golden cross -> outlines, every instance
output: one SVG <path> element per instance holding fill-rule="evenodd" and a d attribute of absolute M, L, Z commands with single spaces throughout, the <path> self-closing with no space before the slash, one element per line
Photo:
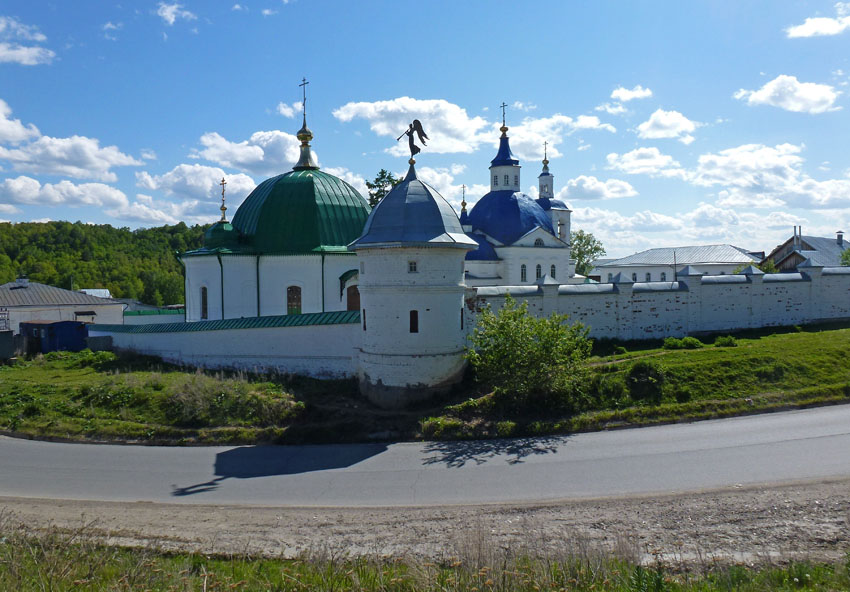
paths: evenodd
<path fill-rule="evenodd" d="M 306 87 L 309 83 L 304 76 L 302 79 L 302 83 L 297 86 L 302 87 L 302 112 L 304 117 L 306 117 Z"/>
<path fill-rule="evenodd" d="M 502 110 L 503 122 L 503 126 L 505 126 L 506 125 L 505 120 L 505 110 L 507 106 L 506 103 L 503 102 L 500 106 L 500 107 Z"/>
<path fill-rule="evenodd" d="M 547 158 L 547 150 L 548 142 L 546 141 L 544 141 L 544 160 L 548 159 Z"/>

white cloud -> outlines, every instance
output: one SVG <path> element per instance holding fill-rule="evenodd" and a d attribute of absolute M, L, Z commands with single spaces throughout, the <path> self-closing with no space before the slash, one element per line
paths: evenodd
<path fill-rule="evenodd" d="M 273 16 L 271 15 L 277 14 L 278 11 L 268 8 L 261 10 L 261 14 L 264 16 Z"/>
<path fill-rule="evenodd" d="M 515 101 L 511 107 L 517 110 L 526 112 L 531 111 L 537 109 L 537 105 L 532 103 L 526 103 L 519 101 Z"/>
<path fill-rule="evenodd" d="M 42 206 L 54 206 L 61 205 L 74 207 L 81 206 L 112 207 L 127 205 L 128 201 L 124 193 L 114 187 L 100 183 L 86 183 L 77 185 L 65 180 L 55 184 L 42 184 L 37 180 L 23 175 L 13 179 L 9 178 L 0 183 L 0 200 L 15 203 Z"/>
<path fill-rule="evenodd" d="M 830 85 L 806 82 L 801 83 L 795 76 L 780 75 L 755 91 L 742 89 L 738 90 L 733 96 L 737 99 L 744 100 L 750 105 L 769 105 L 790 111 L 814 114 L 841 108 L 832 107 L 841 93 Z"/>
<path fill-rule="evenodd" d="M 222 168 L 205 166 L 197 164 L 180 164 L 168 172 L 162 175 L 151 175 L 146 171 L 136 172 L 136 186 L 152 191 L 161 191 L 167 195 L 174 195 L 185 198 L 200 200 L 214 200 L 220 197 L 220 181 L 223 177 L 227 180 L 226 193 L 228 208 L 238 206 L 256 185 L 252 178 L 244 174 L 227 174 Z"/>
<path fill-rule="evenodd" d="M 622 180 L 612 179 L 601 181 L 593 176 L 580 175 L 579 177 L 569 180 L 564 188 L 559 191 L 559 195 L 572 200 L 601 200 L 632 197 L 638 194 L 632 185 Z"/>
<path fill-rule="evenodd" d="M 109 40 L 116 41 L 117 37 L 113 32 L 123 29 L 123 23 L 113 23 L 109 21 L 102 26 L 102 31 L 104 31 L 104 38 Z"/>
<path fill-rule="evenodd" d="M 157 156 L 154 150 L 150 149 L 142 149 L 140 153 L 140 157 L 144 160 L 156 160 Z"/>
<path fill-rule="evenodd" d="M 205 133 L 200 139 L 203 149 L 191 151 L 190 158 L 202 158 L 220 165 L 238 169 L 261 175 L 269 175 L 284 172 L 297 162 L 300 155 L 300 143 L 295 136 L 278 130 L 259 131 L 252 134 L 249 139 L 241 142 L 231 142 L 216 132 Z M 319 162 L 314 152 L 314 159 Z"/>
<path fill-rule="evenodd" d="M 589 144 L 582 144 L 577 147 L 577 151 L 583 151 L 587 150 L 591 148 L 591 145 Z"/>
<path fill-rule="evenodd" d="M 644 88 L 640 85 L 636 85 L 633 89 L 627 89 L 621 86 L 617 88 L 611 93 L 610 98 L 622 102 L 627 102 L 636 99 L 641 99 L 651 97 L 653 93 L 649 88 Z"/>
<path fill-rule="evenodd" d="M 616 153 L 611 153 L 607 155 L 608 168 L 620 170 L 628 174 L 646 174 L 651 176 L 674 177 L 685 177 L 686 175 L 680 164 L 670 156 L 663 154 L 655 147 L 642 147 L 621 155 Z"/>
<path fill-rule="evenodd" d="M 276 108 L 278 113 L 283 116 L 288 118 L 292 118 L 301 110 L 302 106 L 300 100 L 291 104 L 287 104 L 281 101 Z"/>
<path fill-rule="evenodd" d="M 75 135 L 68 138 L 57 138 L 42 136 L 30 143 L 14 149 L 0 147 L 0 160 L 8 160 L 15 170 L 40 174 L 53 174 L 81 178 L 88 178 L 113 183 L 118 177 L 110 170 L 114 167 L 123 166 L 137 166 L 144 163 L 123 153 L 115 146 L 100 147 L 98 139 Z"/>
<path fill-rule="evenodd" d="M 231 9 L 233 11 L 238 11 L 247 10 L 247 7 L 237 3 L 238 4 L 234 4 Z"/>
<path fill-rule="evenodd" d="M 348 122 L 356 118 L 364 119 L 369 122 L 370 128 L 376 135 L 396 138 L 408 129 L 408 124 L 414 119 L 419 119 L 424 122 L 426 133 L 431 137 L 427 142 L 427 151 L 434 153 L 470 153 L 475 151 L 483 141 L 490 139 L 490 133 L 481 133 L 490 126 L 483 117 L 469 117 L 465 109 L 441 99 L 429 99 L 423 100 L 406 97 L 400 97 L 391 100 L 371 102 L 350 102 L 333 111 L 334 117 L 343 122 Z M 392 154 L 402 156 L 409 153 L 405 137 L 393 145 L 386 151 Z"/>
<path fill-rule="evenodd" d="M 106 210 L 106 214 L 123 221 L 129 221 L 155 225 L 172 224 L 182 221 L 192 224 L 204 224 L 212 222 L 218 219 L 220 213 L 215 205 L 197 200 L 185 200 L 178 203 L 154 199 L 151 195 L 137 194 L 135 201 L 122 206 Z M 232 211 L 228 205 L 228 210 L 231 214 L 228 218 L 232 220 Z"/>
<path fill-rule="evenodd" d="M 615 133 L 616 129 L 610 124 L 600 122 L 599 118 L 595 116 L 581 115 L 574 119 L 566 115 L 556 114 L 550 117 L 538 118 L 525 118 L 521 123 L 510 128 L 511 146 L 514 153 L 522 160 L 537 160 L 542 159 L 544 150 L 544 142 L 548 142 L 548 154 L 550 158 L 556 158 L 562 155 L 556 146 L 563 142 L 565 136 L 569 135 L 578 130 L 602 130 Z M 499 134 L 494 130 L 491 139 L 493 147 L 497 147 Z"/>
<path fill-rule="evenodd" d="M 0 143 L 19 143 L 39 136 L 40 132 L 33 124 L 23 125 L 19 119 L 11 119 L 8 117 L 12 114 L 12 110 L 6 102 L 0 99 Z"/>
<path fill-rule="evenodd" d="M 159 2 L 156 14 L 163 19 L 164 22 L 170 26 L 173 26 L 178 19 L 189 20 L 196 20 L 197 16 L 193 13 L 187 10 L 179 3 L 167 4 L 164 2 Z"/>
<path fill-rule="evenodd" d="M 0 214 L 5 214 L 5 215 L 18 213 L 21 211 L 13 205 L 0 203 Z"/>
<path fill-rule="evenodd" d="M 834 5 L 836 10 L 836 17 L 814 17 L 806 18 L 803 24 L 792 26 L 785 29 L 788 38 L 795 38 L 839 35 L 850 28 L 850 2 L 839 2 Z"/>
<path fill-rule="evenodd" d="M 627 112 L 626 107 L 621 104 L 622 103 L 604 103 L 594 108 L 597 111 L 603 111 L 611 115 L 621 115 Z"/>
<path fill-rule="evenodd" d="M 31 43 L 40 43 L 45 42 L 47 38 L 34 26 L 24 24 L 14 17 L 0 16 L 0 63 L 16 63 L 22 65 L 30 65 L 49 64 L 56 55 L 53 51 L 37 45 L 31 45 Z"/>
<path fill-rule="evenodd" d="M 659 108 L 652 114 L 648 120 L 638 125 L 638 136 L 642 138 L 652 139 L 667 138 L 674 138 L 685 144 L 690 144 L 695 138 L 690 134 L 701 124 L 690 120 L 681 113 L 677 111 L 666 111 Z"/>

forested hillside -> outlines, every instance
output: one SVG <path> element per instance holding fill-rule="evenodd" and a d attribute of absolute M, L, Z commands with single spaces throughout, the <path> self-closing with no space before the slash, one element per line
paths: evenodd
<path fill-rule="evenodd" d="M 205 227 L 197 226 L 188 227 L 182 222 L 176 225 L 134 230 L 103 225 L 51 221 L 44 223 L 0 223 L 0 283 L 5 283 L 25 274 L 33 281 L 68 289 L 93 288 L 108 288 L 114 297 L 138 299 L 143 302 L 156 305 L 182 303 L 184 298 L 183 287 L 183 269 L 175 253 L 201 247 Z"/>

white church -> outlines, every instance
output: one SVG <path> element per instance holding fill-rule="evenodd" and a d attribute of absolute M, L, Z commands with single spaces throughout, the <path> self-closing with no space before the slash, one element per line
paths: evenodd
<path fill-rule="evenodd" d="M 512 154 L 504 120 L 497 153 L 489 168 L 490 190 L 467 213 L 464 201 L 460 217 L 438 192 L 418 178 L 413 157 L 406 176 L 373 210 L 351 185 L 319 169 L 312 159 L 306 116 L 297 136 L 301 143 L 300 159 L 292 171 L 260 182 L 228 223 L 222 194 L 221 220 L 207 230 L 203 248 L 180 255 L 185 268 L 186 323 L 141 325 L 91 325 L 89 335 L 110 337 L 114 348 L 159 356 L 167 361 L 204 367 L 273 371 L 321 377 L 358 377 L 362 393 L 379 406 L 398 407 L 448 389 L 462 378 L 466 339 L 474 326 L 477 311 L 486 306 L 501 307 L 507 293 L 526 301 L 532 314 L 562 313 L 589 327 L 591 336 L 630 340 L 850 318 L 850 267 L 823 268 L 807 260 L 793 273 L 765 274 L 750 265 L 741 275 L 707 276 L 692 267 L 683 269 L 674 282 L 639 282 L 621 273 L 605 284 L 586 283 L 570 256 L 570 208 L 554 197 L 553 177 L 544 156 L 537 200 L 521 192 L 520 161 Z"/>

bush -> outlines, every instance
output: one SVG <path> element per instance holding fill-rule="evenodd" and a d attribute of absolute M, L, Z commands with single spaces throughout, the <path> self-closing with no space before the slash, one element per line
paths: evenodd
<path fill-rule="evenodd" d="M 730 335 L 725 336 L 719 336 L 716 338 L 714 343 L 715 347 L 737 347 L 738 345 L 736 338 Z"/>
<path fill-rule="evenodd" d="M 628 387 L 630 395 L 635 401 L 648 401 L 652 403 L 656 403 L 660 402 L 662 395 L 662 388 L 666 378 L 665 370 L 658 362 L 651 360 L 639 360 L 632 365 L 626 379 L 626 383 Z"/>
<path fill-rule="evenodd" d="M 518 410 L 532 406 L 536 409 L 563 410 L 572 408 L 584 394 L 587 382 L 586 362 L 591 350 L 591 341 L 587 338 L 588 330 L 581 324 L 568 325 L 566 315 L 553 314 L 547 318 L 536 318 L 528 313 L 527 303 L 518 304 L 509 294 L 502 308 L 496 314 L 487 308 L 480 313 L 466 356 L 478 379 L 494 387 L 496 397 L 503 406 Z"/>
<path fill-rule="evenodd" d="M 663 345 L 663 349 L 673 350 L 682 349 L 683 345 L 682 340 L 677 338 L 672 337 L 664 338 Z"/>
<path fill-rule="evenodd" d="M 614 349 L 614 354 L 619 355 L 623 355 L 628 353 L 628 350 L 623 346 L 615 346 Z"/>
<path fill-rule="evenodd" d="M 685 349 L 698 349 L 703 347 L 704 345 L 700 340 L 694 337 L 689 336 L 685 337 L 681 340 L 682 347 Z"/>

